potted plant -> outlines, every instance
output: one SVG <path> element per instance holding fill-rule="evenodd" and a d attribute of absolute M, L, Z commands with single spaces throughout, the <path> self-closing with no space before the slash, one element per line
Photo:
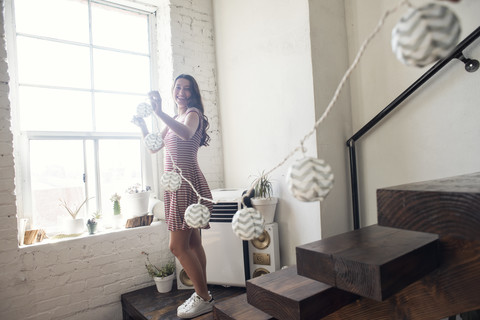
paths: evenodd
<path fill-rule="evenodd" d="M 89 232 L 89 234 L 94 234 L 96 232 L 97 226 L 97 220 L 96 222 L 95 218 L 91 218 L 93 219 L 88 219 L 87 224 L 87 228 Z"/>
<path fill-rule="evenodd" d="M 274 220 L 276 207 L 278 200 L 278 198 L 272 196 L 273 193 L 272 184 L 268 176 L 263 173 L 254 182 L 254 195 L 251 201 L 253 207 L 261 213 L 265 220 L 265 223 L 272 223 Z"/>
<path fill-rule="evenodd" d="M 171 291 L 173 283 L 175 268 L 175 264 L 174 260 L 170 260 L 165 264 L 160 267 L 158 267 L 152 263 L 149 259 L 149 255 L 146 251 L 141 253 L 147 256 L 146 257 L 145 266 L 149 275 L 154 279 L 157 288 L 157 292 L 164 293 Z"/>
<path fill-rule="evenodd" d="M 89 200 L 93 198 L 94 197 L 90 198 L 87 198 L 82 202 L 78 208 L 74 207 L 70 207 L 64 199 L 60 199 L 60 206 L 64 207 L 70 215 L 71 216 L 73 220 L 67 220 L 66 224 L 65 225 L 66 230 L 66 234 L 76 234 L 83 233 L 85 227 L 85 223 L 83 218 L 77 218 L 77 216 L 84 204 Z"/>
<path fill-rule="evenodd" d="M 95 211 L 92 215 L 91 218 L 95 220 L 97 224 L 97 230 L 99 231 L 103 231 L 105 227 L 104 222 L 103 216 L 100 210 L 99 211 Z"/>
<path fill-rule="evenodd" d="M 112 195 L 110 199 L 113 203 L 113 227 L 117 229 L 118 229 L 122 227 L 123 217 L 121 213 L 120 201 L 121 197 L 116 193 Z"/>
<path fill-rule="evenodd" d="M 147 186 L 144 190 L 140 184 L 135 184 L 127 189 L 124 196 L 124 213 L 130 218 L 138 217 L 143 216 L 148 214 L 148 210 L 150 194 L 150 187 Z"/>

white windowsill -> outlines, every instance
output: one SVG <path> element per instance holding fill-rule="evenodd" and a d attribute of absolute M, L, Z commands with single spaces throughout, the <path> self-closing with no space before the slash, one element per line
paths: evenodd
<path fill-rule="evenodd" d="M 79 241 L 87 239 L 91 239 L 97 237 L 103 237 L 108 235 L 112 235 L 117 233 L 138 231 L 144 229 L 161 225 L 165 225 L 165 222 L 161 220 L 156 220 L 156 217 L 151 224 L 147 226 L 142 226 L 131 228 L 124 228 L 126 227 L 118 228 L 107 228 L 103 230 L 95 232 L 94 234 L 90 234 L 86 231 L 78 235 L 65 235 L 65 237 L 55 237 L 58 235 L 62 235 L 60 232 L 59 234 L 47 235 L 49 237 L 44 239 L 40 242 L 36 242 L 32 244 L 24 244 L 19 246 L 20 249 L 28 248 L 38 246 L 60 243 L 71 241 Z"/>

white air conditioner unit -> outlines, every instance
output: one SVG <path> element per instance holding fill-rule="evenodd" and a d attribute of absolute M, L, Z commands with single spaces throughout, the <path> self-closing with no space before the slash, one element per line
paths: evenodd
<path fill-rule="evenodd" d="M 207 261 L 207 280 L 208 284 L 212 284 L 228 286 L 246 286 L 246 282 L 250 277 L 250 271 L 248 253 L 248 241 L 243 241 L 234 234 L 231 223 L 234 215 L 242 206 L 241 199 L 243 190 L 237 189 L 216 189 L 211 192 L 214 201 L 218 202 L 213 204 L 213 209 L 211 213 L 210 224 L 211 228 L 202 230 L 202 242 L 205 250 Z"/>

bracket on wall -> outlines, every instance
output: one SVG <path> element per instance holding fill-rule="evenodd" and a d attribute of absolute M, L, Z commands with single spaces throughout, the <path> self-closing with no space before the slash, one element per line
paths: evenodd
<path fill-rule="evenodd" d="M 478 70 L 480 64 L 478 60 L 473 59 L 469 59 L 464 56 L 463 53 L 459 53 L 459 55 L 454 58 L 461 60 L 465 65 L 465 70 L 468 72 L 474 72 Z"/>

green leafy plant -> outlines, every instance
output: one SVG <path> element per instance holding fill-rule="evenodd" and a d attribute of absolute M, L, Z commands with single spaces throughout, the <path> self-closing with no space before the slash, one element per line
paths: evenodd
<path fill-rule="evenodd" d="M 175 263 L 173 259 L 160 267 L 158 267 L 152 263 L 149 259 L 149 253 L 145 252 L 141 253 L 146 256 L 145 266 L 149 275 L 153 278 L 154 277 L 158 277 L 163 278 L 168 276 L 174 273 L 175 271 Z"/>
<path fill-rule="evenodd" d="M 97 211 L 93 213 L 92 216 L 93 219 L 97 220 L 102 218 L 102 214 L 101 211 Z"/>
<path fill-rule="evenodd" d="M 84 204 L 89 200 L 93 198 L 92 196 L 91 198 L 87 198 L 82 202 L 78 208 L 74 206 L 73 208 L 69 206 L 65 200 L 63 199 L 59 199 L 60 203 L 59 205 L 65 208 L 69 214 L 70 214 L 73 219 L 76 219 L 77 216 Z"/>
<path fill-rule="evenodd" d="M 268 176 L 268 175 L 263 174 L 265 173 L 263 171 L 262 173 L 254 182 L 254 197 L 257 198 L 271 198 L 273 193 L 272 184 Z"/>

